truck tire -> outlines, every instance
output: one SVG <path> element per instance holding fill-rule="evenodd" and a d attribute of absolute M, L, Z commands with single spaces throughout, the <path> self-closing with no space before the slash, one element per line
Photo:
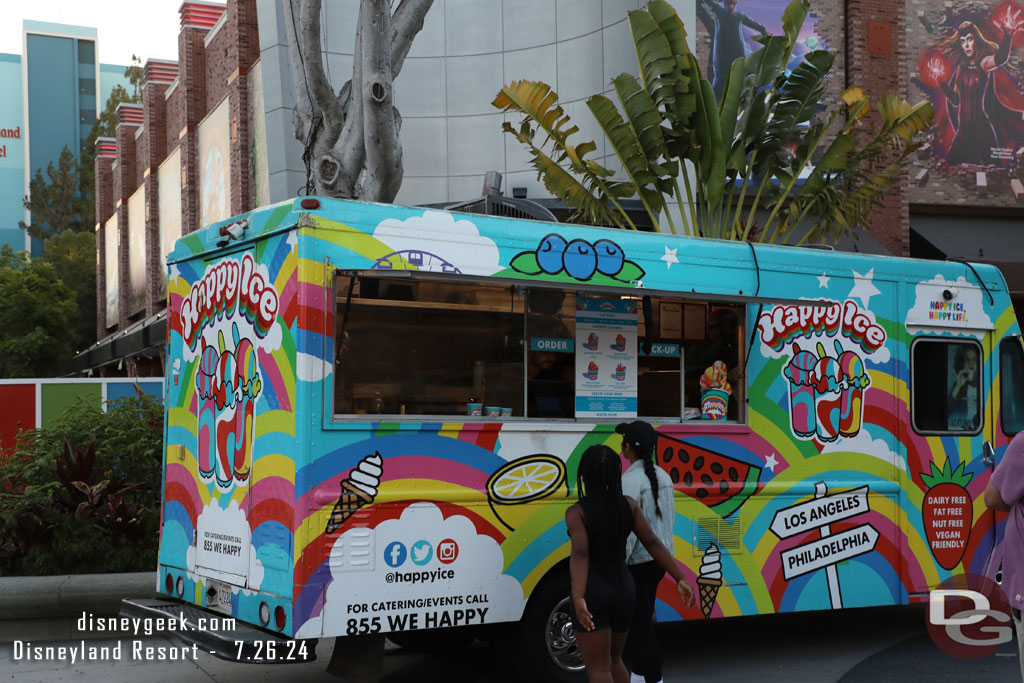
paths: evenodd
<path fill-rule="evenodd" d="M 510 660 L 524 681 L 549 681 L 553 683 L 585 683 L 587 676 L 583 665 L 582 656 L 576 645 L 569 609 L 571 599 L 569 574 L 566 568 L 560 568 L 545 579 L 535 590 L 516 629 L 515 637 L 511 639 Z"/>

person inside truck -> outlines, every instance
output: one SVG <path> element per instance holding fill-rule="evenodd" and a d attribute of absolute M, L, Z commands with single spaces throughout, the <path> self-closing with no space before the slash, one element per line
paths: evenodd
<path fill-rule="evenodd" d="M 972 345 L 959 344 L 954 359 L 952 384 L 949 394 L 949 430 L 972 431 L 978 427 L 980 376 L 978 349 Z"/>

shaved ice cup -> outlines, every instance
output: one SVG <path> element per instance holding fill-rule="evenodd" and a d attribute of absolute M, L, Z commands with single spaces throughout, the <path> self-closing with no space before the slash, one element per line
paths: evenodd
<path fill-rule="evenodd" d="M 863 391 L 870 383 L 870 378 L 866 371 L 863 362 L 856 353 L 849 351 L 844 351 L 837 341 L 835 345 L 844 379 L 841 395 L 839 422 L 839 434 L 844 437 L 854 437 L 860 432 L 863 408 Z"/>
<path fill-rule="evenodd" d="M 707 420 L 725 420 L 727 416 L 728 405 L 730 394 L 723 389 L 711 388 L 702 391 L 701 406 L 701 418 Z"/>
<path fill-rule="evenodd" d="M 818 359 L 814 354 L 808 351 L 802 351 L 794 345 L 794 356 L 785 369 L 785 375 L 790 381 L 789 389 L 791 426 L 794 434 L 800 437 L 811 437 L 815 435 L 817 428 L 817 421 L 815 415 L 815 409 L 816 391 L 814 385 L 814 369 Z"/>

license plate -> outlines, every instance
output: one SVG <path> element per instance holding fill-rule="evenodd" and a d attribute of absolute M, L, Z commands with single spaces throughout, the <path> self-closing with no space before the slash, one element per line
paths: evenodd
<path fill-rule="evenodd" d="M 226 610 L 229 614 L 231 610 L 232 588 L 229 584 L 207 579 L 208 586 L 207 591 L 207 607 L 220 610 Z"/>

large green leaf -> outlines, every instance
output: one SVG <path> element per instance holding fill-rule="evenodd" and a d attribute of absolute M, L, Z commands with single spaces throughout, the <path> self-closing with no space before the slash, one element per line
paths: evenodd
<path fill-rule="evenodd" d="M 526 115 L 536 123 L 557 146 L 563 148 L 568 145 L 567 140 L 570 135 L 578 131 L 578 127 L 572 124 L 570 118 L 558 104 L 557 94 L 547 84 L 538 81 L 520 80 L 504 86 L 491 104 L 504 111 L 518 111 Z"/>
<path fill-rule="evenodd" d="M 609 208 L 606 196 L 602 196 L 600 190 L 601 178 L 610 175 L 610 171 L 588 160 L 586 165 L 590 173 L 583 178 L 590 183 L 590 188 L 582 182 L 548 155 L 533 142 L 533 132 L 526 124 L 518 130 L 506 121 L 502 126 L 504 131 L 512 135 L 532 153 L 532 165 L 538 170 L 538 177 L 543 179 L 546 188 L 553 194 L 575 210 L 589 222 L 596 224 L 613 224 L 622 226 L 622 218 Z"/>
<path fill-rule="evenodd" d="M 694 136 L 698 145 L 697 168 L 700 182 L 703 186 L 705 200 L 711 213 L 722 204 L 725 181 L 725 150 L 723 146 L 721 126 L 716 98 L 711 85 L 706 79 L 700 79 L 695 57 L 690 54 L 687 58 L 688 69 L 692 82 L 699 83 L 700 87 L 695 90 L 697 104 L 693 119 Z"/>
<path fill-rule="evenodd" d="M 676 74 L 674 83 L 675 93 L 675 109 L 666 110 L 666 117 L 675 127 L 688 127 L 696 105 L 695 90 L 700 78 L 700 73 L 698 68 L 696 81 L 692 81 L 687 72 L 687 56 L 691 54 L 686 38 L 687 35 L 683 24 L 675 10 L 671 5 L 663 0 L 651 0 L 645 7 L 655 21 L 667 40 L 676 62 Z"/>
<path fill-rule="evenodd" d="M 719 105 L 719 115 L 722 141 L 727 155 L 725 163 L 727 170 L 737 172 L 743 169 L 745 156 L 742 140 L 736 145 L 734 139 L 737 126 L 737 114 L 745 84 L 745 66 L 743 58 L 737 58 L 733 62 L 727 75 L 721 101 Z"/>
<path fill-rule="evenodd" d="M 639 68 L 645 89 L 650 93 L 656 107 L 672 112 L 675 107 L 675 81 L 678 71 L 676 59 L 667 37 L 651 15 L 645 10 L 628 11 L 628 16 Z"/>
<path fill-rule="evenodd" d="M 614 81 L 615 90 L 629 124 L 648 162 L 649 167 L 656 176 L 669 174 L 673 170 L 663 167 L 660 162 L 663 158 L 667 158 L 669 153 L 666 145 L 661 126 L 663 120 L 651 96 L 631 74 L 621 74 Z"/>
<path fill-rule="evenodd" d="M 783 64 L 788 64 L 794 48 L 798 41 L 800 33 L 809 10 L 809 0 L 792 0 L 783 12 L 782 21 L 784 34 L 786 41 L 786 47 Z"/>
<path fill-rule="evenodd" d="M 647 158 L 633 129 L 622 117 L 613 102 L 603 95 L 596 95 L 587 100 L 587 104 L 623 166 L 624 170 L 648 207 L 653 212 L 652 219 L 657 224 L 657 213 L 661 211 L 664 204 L 664 197 L 654 187 L 658 177 L 651 169 Z"/>

